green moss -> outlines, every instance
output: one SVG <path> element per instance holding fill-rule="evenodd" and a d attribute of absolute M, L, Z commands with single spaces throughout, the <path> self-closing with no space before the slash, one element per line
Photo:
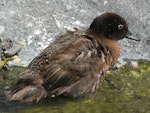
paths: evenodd
<path fill-rule="evenodd" d="M 6 85 L 14 84 L 18 79 L 19 78 L 19 74 L 25 69 L 22 67 L 17 67 L 15 66 L 8 69 L 9 70 L 5 69 L 0 69 L 0 81 L 1 85 L 2 83 Z"/>
<path fill-rule="evenodd" d="M 0 76 L 0 83 L 4 82 L 3 78 L 4 77 Z"/>
<path fill-rule="evenodd" d="M 0 60 L 0 69 L 7 64 L 7 62 L 12 60 L 15 59 L 15 56 L 11 56 L 13 57 L 9 57 L 2 60 Z"/>
<path fill-rule="evenodd" d="M 107 74 L 107 77 L 109 77 L 115 86 L 120 88 L 120 89 L 124 91 L 124 95 L 125 94 L 129 92 L 132 92 L 133 93 L 132 96 L 137 95 L 145 96 L 149 96 L 150 94 L 148 90 L 150 86 L 150 81 L 149 83 L 150 77 L 150 69 L 149 71 L 150 65 L 150 61 L 145 61 L 147 62 L 141 61 L 139 63 L 139 67 L 136 69 L 132 69 L 127 65 L 124 66 L 115 71 L 111 71 L 113 72 Z"/>
<path fill-rule="evenodd" d="M 47 99 L 38 103 L 31 103 L 29 104 L 25 103 L 25 104 L 17 102 L 14 106 L 14 102 L 9 102 L 9 106 L 10 111 L 8 112 L 14 113 L 18 112 L 19 113 L 36 113 L 34 112 L 43 113 L 150 113 L 150 107 L 149 109 L 150 103 L 150 61 L 139 61 L 139 67 L 136 69 L 132 69 L 127 65 L 124 66 L 116 70 L 108 72 L 106 78 L 100 86 L 100 89 L 95 93 L 89 97 L 79 99 L 75 99 L 61 98 L 60 97 L 51 99 Z M 7 72 L 7 73 L 9 77 L 4 81 L 11 82 L 8 84 L 12 84 L 18 78 L 18 73 L 19 73 L 24 70 L 22 69 L 24 68 L 20 68 L 16 67 L 18 68 L 14 68 Z M 5 109 L 8 105 L 4 104 Z M 11 78 L 14 78 L 13 82 L 12 82 Z"/>

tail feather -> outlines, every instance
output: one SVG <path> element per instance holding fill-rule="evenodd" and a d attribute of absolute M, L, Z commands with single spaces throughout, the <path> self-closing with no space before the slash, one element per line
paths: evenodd
<path fill-rule="evenodd" d="M 14 94 L 22 89 L 27 86 L 32 85 L 32 84 L 30 81 L 32 80 L 28 79 L 30 80 L 25 79 L 27 80 L 21 79 L 15 84 L 15 85 L 8 88 L 7 91 L 7 92 L 11 92 L 9 93 Z"/>
<path fill-rule="evenodd" d="M 47 93 L 44 87 L 40 85 L 36 85 L 29 82 L 31 81 L 21 80 L 19 80 L 17 84 L 7 89 L 6 94 L 6 95 L 9 101 L 10 100 L 17 100 L 25 102 L 31 102 L 35 101 L 37 102 L 43 98 L 45 98 L 47 95 Z"/>

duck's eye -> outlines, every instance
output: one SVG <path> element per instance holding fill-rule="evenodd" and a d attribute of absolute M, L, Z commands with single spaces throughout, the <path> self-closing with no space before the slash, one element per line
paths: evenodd
<path fill-rule="evenodd" d="M 123 29 L 124 26 L 121 24 L 119 24 L 118 27 L 118 29 Z"/>

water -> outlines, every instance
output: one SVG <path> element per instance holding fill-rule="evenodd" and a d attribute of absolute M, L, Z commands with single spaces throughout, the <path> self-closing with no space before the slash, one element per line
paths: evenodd
<path fill-rule="evenodd" d="M 120 69 L 111 71 L 107 73 L 107 77 L 106 78 L 101 85 L 99 90 L 95 93 L 91 95 L 88 97 L 77 99 L 72 99 L 60 97 L 46 99 L 37 103 L 23 103 L 14 101 L 12 102 L 8 102 L 3 94 L 4 90 L 3 90 L 6 85 L 14 83 L 18 77 L 17 74 L 24 70 L 22 69 L 24 68 L 14 67 L 8 71 L 0 71 L 0 113 L 150 113 L 150 73 L 150 61 L 142 61 L 137 69 L 132 70 L 127 66 L 121 67 Z M 5 80 L 1 79 L 5 77 Z"/>

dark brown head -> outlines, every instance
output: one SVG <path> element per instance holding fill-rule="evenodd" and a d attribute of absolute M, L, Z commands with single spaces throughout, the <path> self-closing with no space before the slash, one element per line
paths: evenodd
<path fill-rule="evenodd" d="M 100 35 L 99 34 L 111 39 L 115 40 L 119 40 L 125 38 L 126 35 L 128 30 L 128 26 L 124 18 L 123 19 L 120 15 L 113 13 L 105 13 L 95 18 L 89 28 L 88 31 L 92 33 L 96 34 Z"/>

